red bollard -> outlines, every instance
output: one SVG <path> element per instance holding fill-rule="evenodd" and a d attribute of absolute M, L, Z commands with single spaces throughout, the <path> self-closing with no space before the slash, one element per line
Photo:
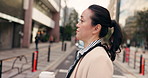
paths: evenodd
<path fill-rule="evenodd" d="M 140 70 L 140 74 L 143 75 L 144 75 L 145 69 L 145 60 L 142 56 L 141 54 L 141 59 Z"/>
<path fill-rule="evenodd" d="M 37 61 L 38 57 L 37 59 L 38 53 L 38 51 L 36 51 L 33 53 L 32 60 L 32 72 L 35 72 L 37 69 Z"/>
<path fill-rule="evenodd" d="M 130 50 L 128 47 L 126 49 L 125 47 L 126 56 L 125 57 L 125 61 L 129 63 Z"/>

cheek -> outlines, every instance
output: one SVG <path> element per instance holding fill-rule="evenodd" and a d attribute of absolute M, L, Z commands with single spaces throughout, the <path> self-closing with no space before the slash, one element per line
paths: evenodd
<path fill-rule="evenodd" d="M 76 33 L 76 37 L 79 39 L 81 39 L 85 36 L 86 30 L 86 29 L 82 27 L 83 28 L 79 28 L 79 32 Z"/>
<path fill-rule="evenodd" d="M 80 35 L 84 37 L 90 35 L 91 33 L 91 29 L 88 27 L 84 27 L 82 30 L 81 28 Z"/>
<path fill-rule="evenodd" d="M 92 29 L 91 25 L 88 23 L 83 23 L 85 24 L 81 24 L 78 29 L 79 30 L 79 34 L 83 35 L 91 33 L 91 29 Z"/>

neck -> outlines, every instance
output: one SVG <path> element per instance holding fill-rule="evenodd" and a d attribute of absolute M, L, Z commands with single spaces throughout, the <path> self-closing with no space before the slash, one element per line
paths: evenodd
<path fill-rule="evenodd" d="M 89 40 L 85 40 L 84 43 L 84 49 L 86 47 L 93 42 L 100 39 L 101 38 L 96 37 L 96 38 L 91 37 Z"/>

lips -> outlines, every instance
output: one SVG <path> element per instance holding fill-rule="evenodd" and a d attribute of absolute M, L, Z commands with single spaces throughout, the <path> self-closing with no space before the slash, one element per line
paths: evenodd
<path fill-rule="evenodd" d="M 79 32 L 77 28 L 76 32 Z"/>

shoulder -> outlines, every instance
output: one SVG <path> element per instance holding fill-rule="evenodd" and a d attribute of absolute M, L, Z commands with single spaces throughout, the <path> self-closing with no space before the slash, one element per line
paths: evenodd
<path fill-rule="evenodd" d="M 97 47 L 92 50 L 84 57 L 85 61 L 85 63 L 86 61 L 88 65 L 87 65 L 89 69 L 89 73 L 96 71 L 97 72 L 102 74 L 97 74 L 97 76 L 100 76 L 96 78 L 111 78 L 109 77 L 104 77 L 104 73 L 109 74 L 109 76 L 111 76 L 113 71 L 113 64 L 107 53 L 103 47 Z"/>
<path fill-rule="evenodd" d="M 104 48 L 102 47 L 98 47 L 94 48 L 91 52 L 99 52 L 103 53 L 106 52 Z"/>
<path fill-rule="evenodd" d="M 97 47 L 95 48 L 91 51 L 89 52 L 87 58 L 89 58 L 90 61 L 91 59 L 90 63 L 91 65 L 95 65 L 93 64 L 98 65 L 102 67 L 111 67 L 112 69 L 113 65 L 112 67 L 112 62 L 110 58 L 107 53 L 103 47 Z"/>
<path fill-rule="evenodd" d="M 93 49 L 87 54 L 86 55 L 84 58 L 91 61 L 93 60 L 97 60 L 95 59 L 100 60 L 106 60 L 110 61 L 110 59 L 107 53 L 103 47 L 97 47 Z"/>
<path fill-rule="evenodd" d="M 104 48 L 102 47 L 97 47 L 95 48 L 88 53 L 88 54 L 96 56 L 108 56 L 108 55 Z"/>

